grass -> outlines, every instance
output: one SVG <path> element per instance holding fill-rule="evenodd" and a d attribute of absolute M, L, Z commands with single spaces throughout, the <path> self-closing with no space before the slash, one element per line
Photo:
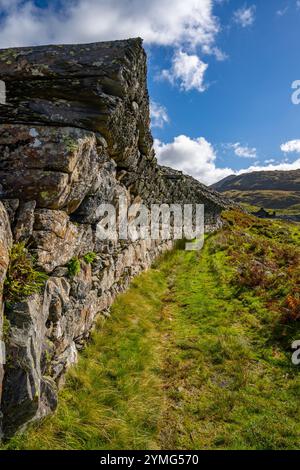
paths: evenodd
<path fill-rule="evenodd" d="M 81 269 L 81 265 L 80 261 L 78 257 L 75 257 L 71 259 L 67 265 L 68 273 L 69 277 L 74 277 L 80 273 Z"/>
<path fill-rule="evenodd" d="M 289 309 L 284 300 L 297 288 L 296 257 L 287 255 L 300 249 L 300 233 L 299 226 L 276 222 L 261 221 L 239 213 L 231 212 L 223 215 L 227 224 L 219 233 L 208 237 L 201 253 L 177 250 L 167 254 L 148 271 L 134 280 L 129 291 L 118 298 L 113 307 L 111 319 L 99 322 L 90 344 L 80 356 L 79 364 L 70 370 L 65 387 L 60 394 L 59 406 L 55 415 L 47 418 L 40 424 L 33 424 L 23 436 L 15 436 L 5 447 L 9 449 L 282 449 L 298 449 L 300 436 L 299 369 L 291 364 L 291 341 L 300 337 L 299 324 L 292 315 L 284 317 Z M 262 260 L 265 268 L 267 281 L 261 273 L 263 282 L 252 286 L 258 273 L 249 271 L 250 261 Z M 271 271 L 272 265 L 275 271 L 279 267 L 280 287 Z"/>
<path fill-rule="evenodd" d="M 9 443 L 8 448 L 37 449 L 93 449 L 132 448 L 139 449 L 156 447 L 154 438 L 159 414 L 159 405 L 163 396 L 159 377 L 160 347 L 160 334 L 156 326 L 160 321 L 163 294 L 166 288 L 166 281 L 161 272 L 154 270 L 141 276 L 133 282 L 130 291 L 118 298 L 114 305 L 111 320 L 100 321 L 91 343 L 83 352 L 78 365 L 70 371 L 66 386 L 61 393 L 59 409 L 55 416 L 48 418 L 41 426 L 35 426 L 24 436 L 18 436 Z"/>
<path fill-rule="evenodd" d="M 33 294 L 41 291 L 48 277 L 46 274 L 36 269 L 35 260 L 28 250 L 23 242 L 21 242 L 13 245 L 10 252 L 10 261 L 4 285 L 4 299 L 7 306 L 23 300 Z"/>
<path fill-rule="evenodd" d="M 275 211 L 277 217 L 280 216 L 299 216 L 300 214 L 300 204 L 295 204 L 283 209 L 271 208 L 273 209 L 267 209 L 267 213 L 268 211 L 270 215 L 271 214 Z M 249 213 L 254 213 L 258 211 L 263 207 L 261 206 L 257 206 L 250 203 L 244 202 L 243 201 L 241 197 L 240 200 L 236 202 Z M 234 196 L 232 199 L 235 200 Z"/>
<path fill-rule="evenodd" d="M 83 260 L 88 264 L 92 264 L 95 260 L 97 256 L 98 255 L 94 252 L 89 252 L 87 253 L 83 256 Z"/>

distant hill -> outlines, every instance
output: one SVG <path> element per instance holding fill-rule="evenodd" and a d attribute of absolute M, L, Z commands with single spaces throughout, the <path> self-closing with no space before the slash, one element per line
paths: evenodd
<path fill-rule="evenodd" d="M 291 171 L 260 171 L 242 174 L 238 176 L 232 175 L 211 186 L 214 190 L 224 193 L 229 197 L 239 203 L 243 203 L 271 209 L 291 209 L 298 210 L 300 203 L 300 169 Z"/>
<path fill-rule="evenodd" d="M 245 191 L 254 190 L 300 191 L 300 168 L 299 170 L 287 171 L 257 171 L 236 176 L 237 175 L 232 175 L 212 185 L 212 188 L 220 192 L 231 190 Z"/>

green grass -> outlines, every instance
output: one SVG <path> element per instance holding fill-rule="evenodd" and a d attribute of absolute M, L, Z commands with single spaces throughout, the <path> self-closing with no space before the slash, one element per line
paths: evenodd
<path fill-rule="evenodd" d="M 56 415 L 47 419 L 41 426 L 35 426 L 24 436 L 17 436 L 9 443 L 8 448 L 27 449 L 96 449 L 130 448 L 139 449 L 155 447 L 155 436 L 159 414 L 159 408 L 163 395 L 159 376 L 160 348 L 160 334 L 157 327 L 161 320 L 162 298 L 166 289 L 166 279 L 160 271 L 152 270 L 133 282 L 130 291 L 118 298 L 112 310 L 112 319 L 100 321 L 90 344 L 81 355 L 79 364 L 70 371 L 66 385 L 60 396 L 60 403 Z"/>
<path fill-rule="evenodd" d="M 148 271 L 134 280 L 129 291 L 118 298 L 113 307 L 111 319 L 99 322 L 90 344 L 80 356 L 79 364 L 69 372 L 65 388 L 60 394 L 59 406 L 55 415 L 31 426 L 25 435 L 13 438 L 5 447 L 11 449 L 292 449 L 299 448 L 300 430 L 300 386 L 299 369 L 291 363 L 291 341 L 300 337 L 299 321 L 282 321 L 282 306 L 298 282 L 294 272 L 294 257 L 289 258 L 287 254 L 300 249 L 299 227 L 278 222 L 270 223 L 236 213 L 227 213 L 225 228 L 217 234 L 209 236 L 201 253 L 178 250 L 167 254 Z M 248 263 L 261 259 L 270 271 L 275 261 L 280 265 L 281 291 L 273 278 L 273 284 L 250 285 L 257 279 Z M 239 272 L 242 262 L 244 271 Z"/>
<path fill-rule="evenodd" d="M 4 292 L 3 294 L 7 307 L 12 304 L 23 300 L 35 293 L 40 292 L 43 288 L 48 278 L 46 274 L 38 270 L 35 265 L 35 260 L 28 250 L 25 243 L 21 242 L 13 245 L 10 251 L 10 261 L 4 285 Z"/>
<path fill-rule="evenodd" d="M 97 256 L 98 255 L 94 252 L 89 252 L 87 253 L 83 256 L 83 260 L 88 264 L 92 264 L 95 260 Z"/>
<path fill-rule="evenodd" d="M 80 261 L 78 257 L 75 257 L 71 259 L 67 265 L 68 273 L 69 277 L 74 277 L 81 272 L 81 265 Z"/>

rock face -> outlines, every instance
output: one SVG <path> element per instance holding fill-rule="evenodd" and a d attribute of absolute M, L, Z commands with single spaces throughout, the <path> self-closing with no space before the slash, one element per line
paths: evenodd
<path fill-rule="evenodd" d="M 12 243 L 12 235 L 8 215 L 2 203 L 0 201 L 0 401 L 2 396 L 2 387 L 4 372 L 5 352 L 5 348 L 4 344 L 5 340 L 3 324 L 4 317 L 3 316 L 4 309 L 3 302 L 3 288 L 7 270 L 9 263 L 9 251 L 11 247 Z M 0 439 L 2 434 L 1 427 L 2 417 L 2 413 L 0 409 Z"/>
<path fill-rule="evenodd" d="M 131 40 L 71 46 L 48 46 L 0 51 L 0 78 L 6 82 L 8 104 L 0 106 L 0 267 L 0 295 L 2 292 L 12 243 L 24 243 L 35 257 L 37 268 L 49 275 L 43 291 L 9 305 L 4 314 L 11 327 L 6 335 L 7 362 L 3 381 L 3 369 L 0 364 L 0 388 L 2 392 L 3 433 L 8 437 L 23 428 L 28 422 L 46 415 L 55 409 L 57 402 L 57 390 L 62 385 L 67 368 L 77 360 L 77 354 L 88 337 L 98 314 L 106 315 L 116 295 L 126 289 L 132 277 L 148 267 L 159 254 L 173 246 L 172 240 L 102 240 L 97 237 L 97 228 L 101 217 L 100 204 L 112 204 L 117 208 L 121 197 L 130 204 L 193 203 L 205 204 L 207 231 L 218 227 L 221 210 L 230 206 L 227 200 L 190 177 L 176 171 L 158 165 L 154 154 L 149 124 L 149 103 L 146 82 L 146 58 L 140 38 Z M 2 297 L 0 296 L 0 330 L 2 330 Z"/>
<path fill-rule="evenodd" d="M 1 112 L 0 123 L 29 123 L 76 127 L 102 133 L 108 142 L 111 155 L 116 157 L 120 154 L 122 163 L 126 155 L 131 162 L 138 158 L 138 150 L 145 154 L 150 152 L 152 144 L 149 128 L 148 95 L 145 82 L 146 72 L 146 62 L 141 39 L 109 42 L 82 45 L 54 46 L 45 46 L 32 48 L 10 49 L 0 52 L 0 64 L 1 78 L 6 84 L 8 106 Z"/>

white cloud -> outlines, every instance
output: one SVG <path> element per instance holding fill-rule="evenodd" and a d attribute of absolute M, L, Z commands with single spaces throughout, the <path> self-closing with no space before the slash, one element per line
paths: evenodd
<path fill-rule="evenodd" d="M 285 8 L 277 10 L 276 14 L 281 17 L 285 15 L 287 12 L 289 8 L 289 6 L 286 6 Z M 300 2 L 299 3 L 300 5 Z"/>
<path fill-rule="evenodd" d="M 117 39 L 139 36 L 143 37 L 147 43 L 168 46 L 194 48 L 198 46 L 212 46 L 219 28 L 218 22 L 212 12 L 213 0 L 159 0 L 155 0 L 143 2 L 139 0 L 68 0 L 63 3 L 63 7 L 58 10 L 49 2 L 50 7 L 46 9 L 36 7 L 32 1 L 16 0 L 0 0 L 0 10 L 6 14 L 0 21 L 0 41 L 1 47 L 32 45 L 46 43 L 75 43 Z"/>
<path fill-rule="evenodd" d="M 209 185 L 218 181 L 227 176 L 235 174 L 237 175 L 250 172 L 257 171 L 294 170 L 300 168 L 300 158 L 291 163 L 285 162 L 276 163 L 273 161 L 266 161 L 264 165 L 255 164 L 243 169 L 237 171 L 230 168 L 218 168 L 216 165 L 216 153 L 212 145 L 203 137 L 193 139 L 185 135 L 181 135 L 174 138 L 173 142 L 165 144 L 156 139 L 154 144 L 158 161 L 162 165 L 169 166 L 181 171 L 192 176 L 205 184 Z"/>
<path fill-rule="evenodd" d="M 234 12 L 234 16 L 233 17 L 234 21 L 242 27 L 244 28 L 250 26 L 254 23 L 255 19 L 256 8 L 255 4 L 250 7 L 245 6 L 241 8 L 240 8 Z"/>
<path fill-rule="evenodd" d="M 286 153 L 291 153 L 295 152 L 300 153 L 300 139 L 296 139 L 298 140 L 292 140 L 285 143 L 280 146 L 281 150 Z"/>
<path fill-rule="evenodd" d="M 158 160 L 161 165 L 172 167 L 196 178 L 200 181 L 208 185 L 212 184 L 217 181 L 233 173 L 233 172 L 230 168 L 221 169 L 217 168 L 215 164 L 216 155 L 213 146 L 203 137 L 192 139 L 184 135 L 181 135 L 174 138 L 173 142 L 165 144 L 155 139 L 155 148 Z"/>
<path fill-rule="evenodd" d="M 189 91 L 194 89 L 200 92 L 205 91 L 206 87 L 204 83 L 204 78 L 208 65 L 201 60 L 197 55 L 190 55 L 180 50 L 175 53 L 172 63 L 172 68 L 169 70 L 163 70 L 161 74 L 161 78 L 169 80 L 173 84 L 179 84 L 180 88 L 184 91 Z"/>
<path fill-rule="evenodd" d="M 291 163 L 285 162 L 276 163 L 265 165 L 253 165 L 245 169 L 240 170 L 236 172 L 232 172 L 235 174 L 240 174 L 255 171 L 277 171 L 275 170 L 289 171 L 293 170 L 300 169 L 300 158 Z"/>
<path fill-rule="evenodd" d="M 244 146 L 242 145 L 238 142 L 230 144 L 228 146 L 233 149 L 236 156 L 243 158 L 257 158 L 257 152 L 256 148 L 251 148 L 248 146 Z"/>
<path fill-rule="evenodd" d="M 211 47 L 210 45 L 203 45 L 202 50 L 203 53 L 209 55 L 214 55 L 217 60 L 220 61 L 224 61 L 228 59 L 228 55 L 223 51 L 217 47 L 215 46 Z"/>
<path fill-rule="evenodd" d="M 166 108 L 160 104 L 154 101 L 151 101 L 150 105 L 150 109 L 151 123 L 153 127 L 163 128 L 165 124 L 169 123 L 169 119 Z"/>
<path fill-rule="evenodd" d="M 297 0 L 296 3 L 297 8 L 300 9 L 300 0 Z"/>
<path fill-rule="evenodd" d="M 164 71 L 163 76 L 174 83 L 179 84 L 182 90 L 196 89 L 200 91 L 204 91 L 203 78 L 207 65 L 197 56 L 195 51 L 200 49 L 203 54 L 214 55 L 218 61 L 224 60 L 228 57 L 215 45 L 215 38 L 220 29 L 219 22 L 213 13 L 214 0 L 154 0 L 143 2 L 139 0 L 67 0 L 61 3 L 61 8 L 55 8 L 56 2 L 49 2 L 49 8 L 38 8 L 32 0 L 0 0 L 0 11 L 3 15 L 0 19 L 0 43 L 2 47 L 25 46 L 52 43 L 84 43 L 107 40 L 122 39 L 139 36 L 143 38 L 148 45 L 170 46 L 179 51 L 174 56 L 172 67 L 169 71 Z"/>

